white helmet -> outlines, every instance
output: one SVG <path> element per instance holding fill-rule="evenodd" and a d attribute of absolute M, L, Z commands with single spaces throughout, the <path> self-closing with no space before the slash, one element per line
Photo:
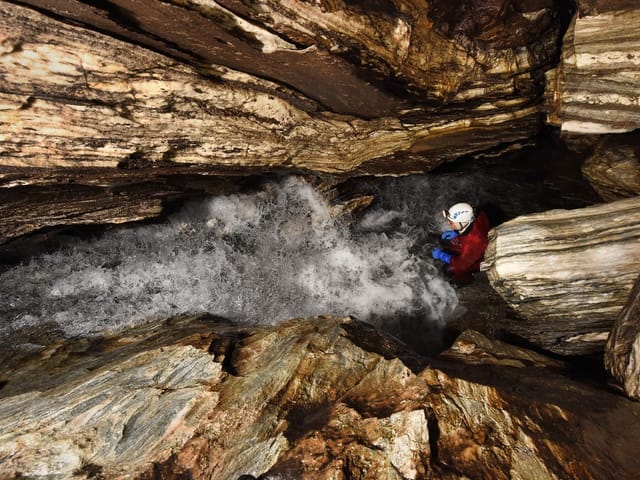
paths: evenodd
<path fill-rule="evenodd" d="M 466 225 L 470 223 L 475 219 L 475 215 L 472 207 L 467 203 L 458 203 L 451 206 L 448 210 L 442 211 L 445 218 L 453 222 L 462 223 L 460 224 Z"/>

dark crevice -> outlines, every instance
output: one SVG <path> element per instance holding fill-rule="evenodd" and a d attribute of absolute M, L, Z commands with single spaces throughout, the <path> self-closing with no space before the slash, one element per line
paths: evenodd
<path fill-rule="evenodd" d="M 27 97 L 20 106 L 20 110 L 25 110 L 31 107 L 35 101 L 36 99 L 33 95 L 29 95 L 31 96 Z"/>
<path fill-rule="evenodd" d="M 238 376 L 239 374 L 234 364 L 235 355 L 238 349 L 241 345 L 242 340 L 251 334 L 244 332 L 235 332 L 215 337 L 209 346 L 208 353 L 214 356 L 214 360 L 219 363 L 220 363 L 224 371 L 233 376 Z"/>
<path fill-rule="evenodd" d="M 382 355 L 385 359 L 400 358 L 405 365 L 415 373 L 422 371 L 428 366 L 429 360 L 402 343 L 399 339 L 381 331 L 369 324 L 360 322 L 342 324 L 342 328 L 346 334 L 345 336 L 352 342 L 364 350 Z"/>
<path fill-rule="evenodd" d="M 288 426 L 284 434 L 290 444 L 292 444 L 304 437 L 309 432 L 322 429 L 322 427 L 326 426 L 330 418 L 330 403 L 319 403 L 317 404 L 306 404 L 294 405 L 289 411 L 286 418 Z"/>
<path fill-rule="evenodd" d="M 94 480 L 102 480 L 107 477 L 105 477 L 103 471 L 103 467 L 99 465 L 91 463 L 87 463 L 81 467 L 81 468 L 74 472 L 74 476 L 82 477 L 87 478 Z"/>
<path fill-rule="evenodd" d="M 439 457 L 439 449 L 438 444 L 440 437 L 440 430 L 438 420 L 432 408 L 428 408 L 425 413 L 426 413 L 427 422 L 427 426 L 429 437 L 430 452 L 429 461 L 432 467 L 438 466 L 440 462 Z"/>

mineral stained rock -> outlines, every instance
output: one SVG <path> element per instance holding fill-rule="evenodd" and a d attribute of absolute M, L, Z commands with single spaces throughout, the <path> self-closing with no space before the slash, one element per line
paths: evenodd
<path fill-rule="evenodd" d="M 631 294 L 624 308 L 615 321 L 606 344 L 605 365 L 608 371 L 629 397 L 640 401 L 640 277 L 636 282 Z"/>
<path fill-rule="evenodd" d="M 290 321 L 274 327 L 239 327 L 203 318 L 182 318 L 148 325 L 107 338 L 59 343 L 29 358 L 10 359 L 4 363 L 0 396 L 0 477 L 54 476 L 68 478 L 206 478 L 237 480 L 240 476 L 315 479 L 519 478 L 524 479 L 632 479 L 640 467 L 640 458 L 630 453 L 640 439 L 640 405 L 620 396 L 572 381 L 537 354 L 495 346 L 476 332 L 454 346 L 455 354 L 432 364 L 365 324 L 348 319 L 322 317 Z"/>
<path fill-rule="evenodd" d="M 262 0 L 255 2 L 239 2 L 234 0 L 200 1 L 115 0 L 105 4 L 90 5 L 76 0 L 25 0 L 20 3 L 145 47 L 194 65 L 213 64 L 285 85 L 334 112 L 368 118 L 394 116 L 401 110 L 426 99 L 435 101 L 434 107 L 441 107 L 443 102 L 472 99 L 536 98 L 540 93 L 541 72 L 553 64 L 558 54 L 558 42 L 564 26 L 560 20 L 560 7 L 547 0 L 520 2 L 463 0 L 453 5 L 445 0 L 411 0 L 367 2 L 308 1 L 300 0 Z"/>
<path fill-rule="evenodd" d="M 637 80 L 640 70 L 640 6 L 633 0 L 609 2 L 598 1 L 579 1 L 579 13 L 573 20 L 563 39 L 562 54 L 559 66 L 547 74 L 547 93 L 550 112 L 547 122 L 560 126 L 564 131 L 591 134 L 628 132 L 640 128 L 640 84 Z"/>
<path fill-rule="evenodd" d="M 583 355 L 602 351 L 610 329 L 625 303 L 640 268 L 640 196 L 629 199 L 573 210 L 555 210 L 518 217 L 499 226 L 489 233 L 490 240 L 482 267 L 494 288 L 521 318 L 508 326 L 510 332 L 542 348 L 562 355 Z"/>

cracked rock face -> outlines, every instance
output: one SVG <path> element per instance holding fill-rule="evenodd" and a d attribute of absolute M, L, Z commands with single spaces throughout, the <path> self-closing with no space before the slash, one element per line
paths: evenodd
<path fill-rule="evenodd" d="M 61 343 L 29 358 L 8 361 L 0 394 L 0 475 L 8 477 L 47 475 L 68 478 L 148 478 L 152 476 L 230 479 L 243 477 L 319 479 L 390 478 L 521 478 L 525 479 L 566 478 L 632 478 L 640 466 L 637 456 L 630 454 L 640 436 L 638 403 L 568 379 L 560 362 L 489 340 L 476 332 L 469 332 L 440 360 L 426 361 L 366 325 L 348 319 L 317 317 L 260 329 L 241 328 L 203 318 L 184 318 L 149 325 L 108 338 Z"/>

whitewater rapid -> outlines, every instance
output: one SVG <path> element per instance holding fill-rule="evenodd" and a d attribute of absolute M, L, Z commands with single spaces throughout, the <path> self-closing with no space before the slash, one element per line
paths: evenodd
<path fill-rule="evenodd" d="M 354 225 L 348 225 L 331 213 L 332 206 L 311 186 L 298 178 L 290 177 L 252 193 L 221 196 L 190 204 L 161 224 L 112 229 L 95 239 L 75 241 L 52 253 L 41 255 L 0 274 L 0 293 L 4 300 L 0 309 L 0 335 L 15 337 L 21 331 L 47 322 L 70 338 L 115 331 L 156 319 L 182 314 L 208 313 L 244 324 L 273 324 L 286 319 L 323 314 L 348 315 L 382 326 L 399 316 L 420 318 L 424 322 L 442 324 L 454 313 L 458 303 L 455 293 L 432 260 L 416 247 L 428 230 L 436 228 L 432 218 L 440 204 L 428 213 L 422 206 L 423 228 L 407 224 L 407 203 L 397 210 L 384 207 L 373 208 Z"/>

